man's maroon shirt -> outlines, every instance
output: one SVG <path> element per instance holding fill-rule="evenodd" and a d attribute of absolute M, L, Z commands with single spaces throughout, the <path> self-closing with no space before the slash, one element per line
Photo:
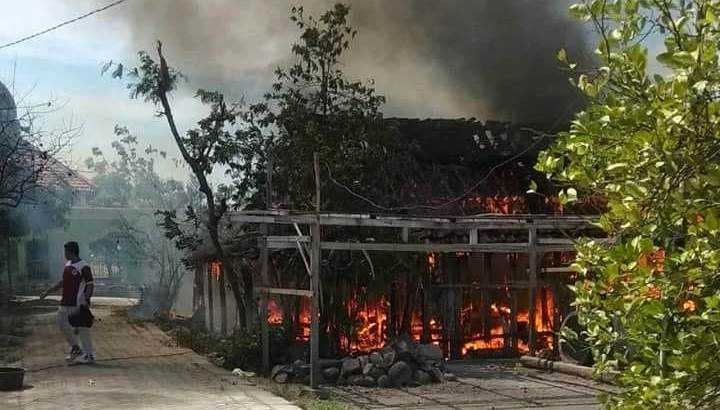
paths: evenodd
<path fill-rule="evenodd" d="M 82 259 L 76 262 L 68 261 L 63 270 L 62 295 L 60 304 L 63 306 L 78 306 L 80 300 L 84 300 L 85 285 L 93 283 L 93 278 L 90 267 Z"/>

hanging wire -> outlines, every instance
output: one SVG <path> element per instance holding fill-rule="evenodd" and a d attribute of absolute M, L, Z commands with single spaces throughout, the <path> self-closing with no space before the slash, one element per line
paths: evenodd
<path fill-rule="evenodd" d="M 0 49 L 7 48 L 24 42 L 35 38 L 53 31 L 65 26 L 79 21 L 98 13 L 119 5 L 126 2 L 128 0 L 119 0 L 105 6 L 91 11 L 87 13 L 77 17 L 60 23 L 44 30 L 27 36 L 11 42 L 4 44 L 0 45 Z"/>
<path fill-rule="evenodd" d="M 535 147 L 546 138 L 553 136 L 547 133 L 541 132 L 531 128 L 524 127 L 519 130 L 533 133 L 539 137 L 525 149 L 508 159 L 492 167 L 485 176 L 480 179 L 460 195 L 440 205 L 414 205 L 395 207 L 384 206 L 363 195 L 356 192 L 346 185 L 333 178 L 329 164 L 325 163 L 330 181 L 356 198 L 365 202 L 375 208 L 387 212 L 417 210 L 438 210 L 443 209 L 464 199 L 473 192 L 491 176 L 498 169 L 516 160 L 524 155 Z M 573 103 L 569 103 L 558 117 L 553 122 L 550 129 L 557 127 L 573 107 Z"/>
<path fill-rule="evenodd" d="M 504 161 L 492 167 L 487 174 L 473 184 L 473 185 L 460 195 L 440 205 L 416 205 L 396 207 L 389 207 L 381 205 L 371 199 L 356 192 L 346 185 L 336 180 L 333 176 L 329 164 L 325 164 L 328 171 L 328 176 L 331 182 L 346 191 L 353 196 L 380 210 L 384 211 L 421 210 L 436 210 L 443 209 L 464 199 L 475 190 L 489 178 L 493 175 L 496 170 L 520 158 L 534 148 L 549 135 L 541 132 L 540 137 L 526 148 Z"/>

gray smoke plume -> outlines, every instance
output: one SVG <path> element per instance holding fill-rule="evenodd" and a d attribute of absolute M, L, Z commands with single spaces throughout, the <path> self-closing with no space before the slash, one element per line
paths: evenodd
<path fill-rule="evenodd" d="M 388 97 L 387 115 L 451 117 L 463 116 L 551 124 L 572 114 L 580 102 L 555 57 L 560 48 L 566 48 L 572 57 L 587 56 L 586 34 L 581 26 L 567 17 L 568 0 L 355 0 L 347 2 L 352 6 L 351 21 L 360 30 L 346 62 L 346 71 L 353 77 L 362 79 L 375 78 L 378 91 Z M 258 96 L 271 85 L 273 68 L 288 61 L 291 42 L 298 36 L 297 28 L 287 19 L 291 3 L 284 0 L 155 0 L 128 4 L 120 12 L 129 25 L 138 48 L 151 49 L 155 39 L 162 39 L 172 62 L 190 76 L 193 86 L 219 88 L 234 95 Z M 332 6 L 332 0 L 309 0 L 291 5 L 303 5 L 309 13 L 317 14 Z"/>

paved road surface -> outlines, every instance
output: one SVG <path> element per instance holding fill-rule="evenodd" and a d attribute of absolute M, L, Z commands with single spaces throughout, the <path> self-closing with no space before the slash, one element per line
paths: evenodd
<path fill-rule="evenodd" d="M 285 400 L 269 393 L 210 364 L 203 358 L 190 351 L 174 347 L 165 334 L 152 325 L 131 325 L 123 317 L 110 314 L 129 304 L 128 300 L 113 298 L 100 298 L 95 302 L 104 305 L 96 310 L 102 320 L 93 329 L 99 361 L 96 365 L 67 367 L 62 360 L 65 348 L 54 323 L 54 308 L 35 316 L 35 329 L 24 349 L 24 366 L 29 369 L 27 384 L 33 387 L 17 393 L 0 393 L 0 409 L 154 409 L 298 409 Z M 490 409 L 562 409 L 583 410 L 599 408 L 597 395 L 604 392 L 613 393 L 613 387 L 571 376 L 515 367 L 514 363 L 500 362 L 458 362 L 450 365 L 450 370 L 460 377 L 457 382 L 403 389 L 368 389 L 356 387 L 332 387 L 328 389 L 356 409 L 398 409 L 451 410 Z"/>
<path fill-rule="evenodd" d="M 22 365 L 27 369 L 25 390 L 18 392 L 0 392 L 0 409 L 46 410 L 57 409 L 186 409 L 190 410 L 219 409 L 285 410 L 300 409 L 287 401 L 208 363 L 206 359 L 188 350 L 175 347 L 166 335 L 153 325 L 132 325 L 117 313 L 120 307 L 129 304 L 127 300 L 108 298 L 97 298 L 94 313 L 101 319 L 93 328 L 93 335 L 98 361 L 94 366 L 65 366 L 63 359 L 66 347 L 55 325 L 54 309 L 35 309 L 36 314 L 33 318 L 33 331 L 21 353 Z"/>

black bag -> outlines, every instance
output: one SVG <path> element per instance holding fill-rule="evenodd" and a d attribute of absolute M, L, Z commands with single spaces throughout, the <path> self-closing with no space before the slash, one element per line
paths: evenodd
<path fill-rule="evenodd" d="M 92 327 L 95 319 L 90 310 L 87 306 L 80 306 L 80 308 L 74 313 L 68 316 L 69 323 L 73 327 L 81 327 L 88 328 Z"/>

